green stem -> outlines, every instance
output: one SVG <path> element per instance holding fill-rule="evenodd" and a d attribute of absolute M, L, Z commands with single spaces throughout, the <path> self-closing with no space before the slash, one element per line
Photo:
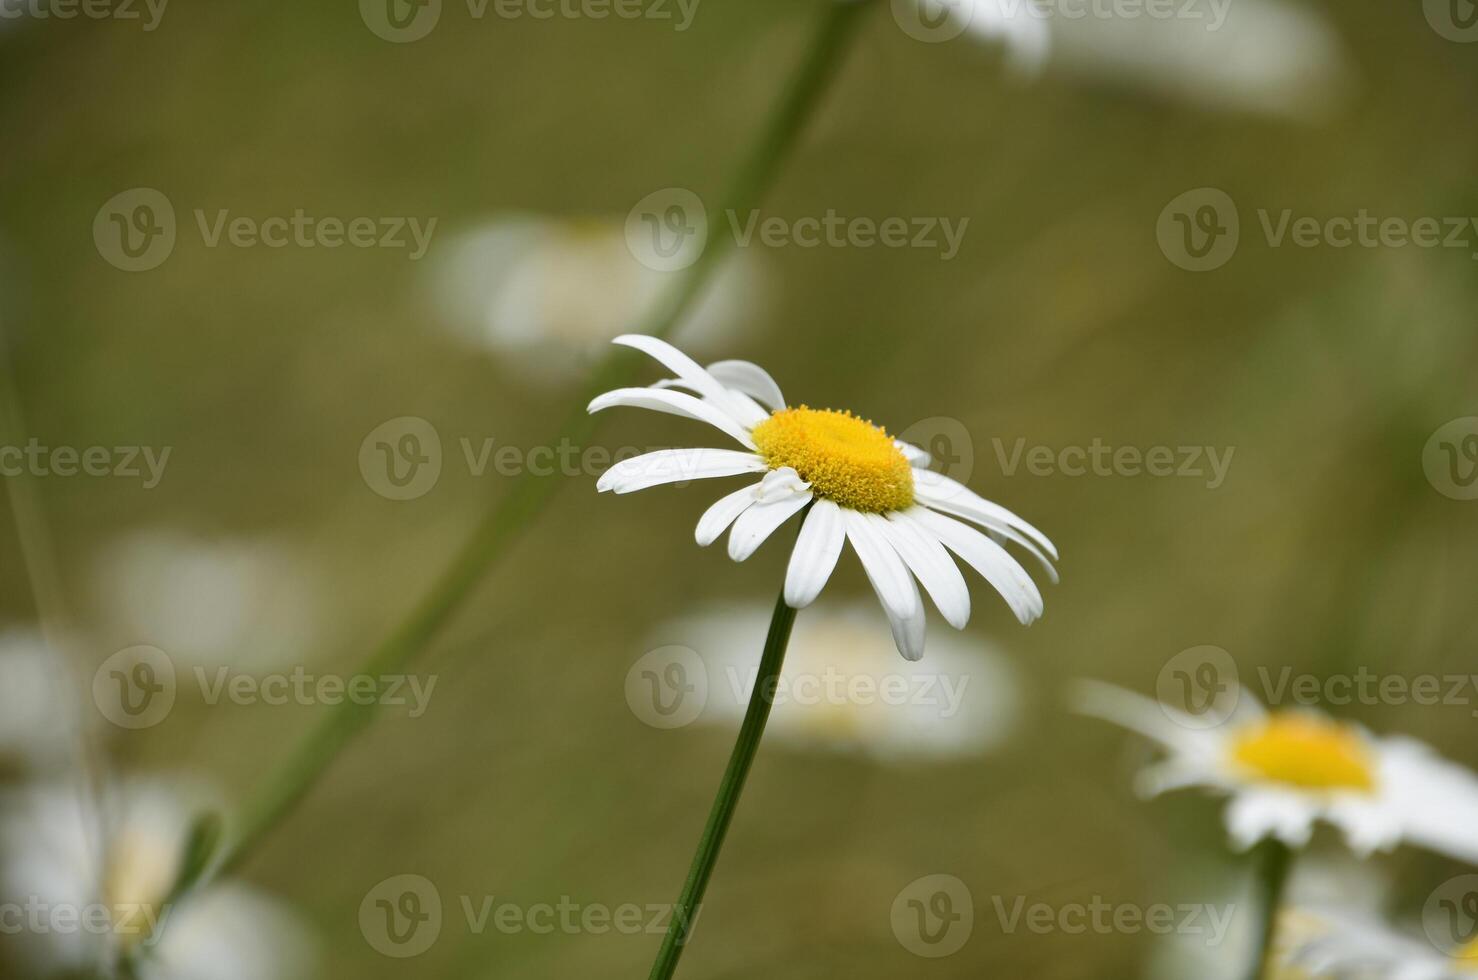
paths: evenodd
<path fill-rule="evenodd" d="M 755 755 L 769 715 L 796 611 L 787 605 L 782 594 L 776 603 L 754 687 L 740 730 L 679 898 L 671 916 L 665 936 L 648 980 L 668 980 L 673 976 L 679 957 L 689 938 L 707 885 Z"/>
<path fill-rule="evenodd" d="M 359 671 L 372 676 L 401 671 L 431 642 L 520 533 L 528 528 L 551 496 L 556 484 L 524 474 L 516 478 L 511 490 L 493 506 L 446 569 L 402 623 L 376 648 Z M 724 214 L 755 206 L 763 198 L 836 73 L 867 4 L 826 0 L 821 22 L 794 77 L 785 86 L 720 206 L 708 210 L 709 228 L 722 228 Z M 221 875 L 236 869 L 270 831 L 291 813 L 348 742 L 374 718 L 374 707 L 345 702 L 333 709 L 285 763 L 246 814 L 238 837 L 223 855 L 214 872 Z M 733 236 L 714 234 L 696 261 L 675 278 L 634 331 L 661 337 L 671 332 L 706 286 L 723 256 L 733 247 Z M 638 360 L 629 350 L 609 354 L 588 380 L 589 395 L 623 385 L 633 376 Z M 589 398 L 583 398 L 550 445 L 584 444 L 595 431 L 597 421 L 583 409 Z"/>
<path fill-rule="evenodd" d="M 1274 964 L 1277 940 L 1277 922 L 1293 863 L 1293 853 L 1288 846 L 1274 839 L 1269 839 L 1260 846 L 1261 853 L 1257 876 L 1256 898 L 1260 901 L 1257 945 L 1258 953 L 1249 970 L 1248 980 L 1267 980 L 1274 976 Z"/>

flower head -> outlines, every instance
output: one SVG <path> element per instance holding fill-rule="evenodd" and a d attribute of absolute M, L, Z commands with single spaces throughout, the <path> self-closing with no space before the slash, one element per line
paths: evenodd
<path fill-rule="evenodd" d="M 1111 685 L 1090 681 L 1082 686 L 1078 710 L 1133 730 L 1159 743 L 1169 755 L 1139 775 L 1138 788 L 1150 797 L 1171 789 L 1199 786 L 1231 797 L 1225 821 L 1236 846 L 1246 848 L 1269 836 L 1298 848 L 1309 842 L 1315 822 L 1324 821 L 1342 829 L 1350 848 L 1362 855 L 1407 841 L 1467 860 L 1478 860 L 1478 775 L 1440 758 L 1426 745 L 1401 737 L 1378 737 L 1357 726 L 1311 710 L 1267 712 L 1247 691 L 1240 692 L 1234 712 L 1212 728 L 1179 710 Z"/>
<path fill-rule="evenodd" d="M 601 477 L 597 488 L 621 493 L 696 479 L 763 474 L 760 479 L 718 500 L 699 520 L 695 535 L 704 547 L 729 530 L 729 557 L 742 562 L 790 517 L 806 512 L 785 580 L 785 599 L 793 608 L 805 607 L 818 596 L 836 566 L 844 543 L 850 542 L 887 614 L 899 652 L 912 661 L 923 655 L 926 616 L 915 577 L 951 625 L 963 629 L 971 612 L 968 588 L 950 552 L 980 573 L 1003 596 L 1023 625 L 1042 615 L 1042 593 L 1002 544 L 1013 541 L 1039 560 L 1052 578 L 1056 551 L 1045 535 L 1020 518 L 943 475 L 927 470 L 928 454 L 889 436 L 886 430 L 848 412 L 788 406 L 777 384 L 760 366 L 744 361 L 723 361 L 704 368 L 667 343 L 652 337 L 624 335 L 613 341 L 648 353 L 677 375 L 646 388 L 623 388 L 600 395 L 588 407 L 593 412 L 616 406 L 647 408 L 703 421 L 724 432 L 745 449 L 666 449 L 619 462 Z"/>

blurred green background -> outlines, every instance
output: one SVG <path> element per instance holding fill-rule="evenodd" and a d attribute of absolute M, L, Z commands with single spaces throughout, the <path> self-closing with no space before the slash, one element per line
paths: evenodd
<path fill-rule="evenodd" d="M 1024 677 L 1023 725 L 994 753 L 924 766 L 762 748 L 682 976 L 1141 976 L 1158 937 L 1001 934 L 988 896 L 1133 903 L 1216 900 L 1246 869 L 1225 847 L 1218 805 L 1190 793 L 1145 805 L 1127 785 L 1144 752 L 1128 737 L 1065 711 L 1066 683 L 1090 675 L 1150 693 L 1167 658 L 1199 643 L 1226 647 L 1243 670 L 1461 672 L 1471 669 L 1478 505 L 1441 496 L 1422 474 L 1422 448 L 1439 425 L 1475 412 L 1477 282 L 1471 249 L 1271 248 L 1257 229 L 1256 208 L 1320 215 L 1474 215 L 1478 50 L 1438 37 L 1416 8 L 1350 0 L 1317 5 L 1345 46 L 1351 69 L 1340 106 L 1311 124 L 1222 110 L 1064 70 L 1022 80 L 988 44 L 918 42 L 877 8 L 766 202 L 765 214 L 969 217 L 962 250 L 741 248 L 765 270 L 764 314 L 694 353 L 762 362 L 795 402 L 851 408 L 897 430 L 932 415 L 961 420 L 973 445 L 972 487 L 1046 529 L 1064 555 L 1042 622 L 1022 630 L 981 584 L 969 635 L 1002 647 Z M 582 394 L 576 371 L 550 382 L 445 330 L 436 269 L 457 238 L 508 212 L 616 220 L 652 190 L 682 186 L 715 201 L 807 41 L 822 2 L 704 0 L 687 32 L 645 21 L 472 19 L 456 4 L 426 39 L 392 45 L 368 30 L 352 4 L 172 4 L 154 32 L 114 21 L 9 22 L 0 29 L 0 309 L 27 433 L 47 444 L 172 446 L 167 475 L 154 490 L 125 479 L 34 478 L 49 570 L 26 566 L 11 520 L 0 530 L 0 621 L 23 625 L 48 615 L 82 684 L 114 650 L 155 640 L 111 616 L 99 598 L 99 555 L 134 530 L 168 527 L 199 537 L 285 541 L 316 570 L 312 640 L 280 660 L 346 674 L 411 605 L 509 479 L 468 473 L 457 439 L 540 446 Z M 635 719 L 622 694 L 625 675 L 663 621 L 715 600 L 771 601 L 785 566 L 783 536 L 741 566 L 692 545 L 691 524 L 717 494 L 704 486 L 599 498 L 591 474 L 559 480 L 556 499 L 416 668 L 440 680 L 425 716 L 389 709 L 246 866 L 245 877 L 291 902 L 320 939 L 320 976 L 642 976 L 657 936 L 472 934 L 454 921 L 418 960 L 384 958 L 361 937 L 357 911 L 366 892 L 390 874 L 425 874 L 450 905 L 462 893 L 511 901 L 668 902 L 675 896 L 733 736 L 721 728 L 655 730 Z M 185 696 L 165 723 L 144 731 L 94 730 L 95 751 L 121 772 L 203 771 L 244 802 L 319 721 L 324 708 L 209 706 Z M 250 215 L 434 215 L 437 236 L 421 262 L 392 249 L 206 248 L 191 209 Z M 1235 446 L 1227 480 L 1003 474 L 991 439 L 1033 445 Z M 907 881 L 941 871 L 967 881 L 978 905 L 974 938 L 954 957 L 919 960 L 893 938 L 888 909 Z M 103 201 L 139 185 L 164 191 L 181 217 L 176 250 L 157 270 L 128 274 L 101 260 L 89 230 Z M 431 493 L 402 503 L 372 493 L 355 462 L 366 433 L 394 416 L 425 417 L 441 434 L 447 465 Z M 1206 185 L 1226 190 L 1242 212 L 1241 248 L 1223 269 L 1196 275 L 1166 261 L 1155 222 L 1173 196 Z M 1477 766 L 1470 706 L 1384 705 L 1343 712 L 1379 732 L 1406 732 Z M 678 419 L 627 412 L 606 420 L 605 446 L 718 444 Z M 1455 866 L 1405 850 L 1384 862 L 1418 901 Z M 862 598 L 869 588 L 849 557 L 830 592 Z"/>

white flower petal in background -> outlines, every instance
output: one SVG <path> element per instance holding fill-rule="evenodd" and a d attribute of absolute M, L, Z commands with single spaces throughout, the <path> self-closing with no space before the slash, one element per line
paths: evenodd
<path fill-rule="evenodd" d="M 766 730 L 766 740 L 801 750 L 863 754 L 881 761 L 946 760 L 984 755 L 1003 744 L 1017 724 L 1021 706 L 1021 684 L 1009 661 L 985 640 L 967 634 L 932 639 L 927 661 L 911 662 L 900 659 L 874 605 L 821 602 L 798 613 L 782 672 L 782 684 Z M 732 730 L 744 713 L 754 683 L 771 610 L 766 604 L 738 604 L 716 607 L 666 623 L 653 638 L 656 642 L 690 648 L 700 656 L 707 672 L 707 701 L 698 721 Z"/>
<path fill-rule="evenodd" d="M 305 561 L 289 547 L 272 539 L 206 539 L 178 529 L 153 529 L 129 533 L 105 547 L 94 569 L 94 589 L 111 633 L 121 644 L 146 644 L 162 649 L 179 663 L 212 666 L 226 664 L 245 669 L 296 663 L 312 651 L 317 634 L 321 583 Z"/>
<path fill-rule="evenodd" d="M 1209 0 L 1192 5 L 1204 18 L 1174 17 L 1163 19 L 1148 16 L 1138 4 L 1138 16 L 1093 15 L 1073 18 L 1063 17 L 1062 10 L 1093 9 L 1094 0 L 1048 0 L 1052 52 L 1046 70 L 1078 76 L 1090 81 L 1116 83 L 1170 100 L 1302 121 L 1315 121 L 1333 115 L 1349 92 L 1355 78 L 1347 50 L 1328 21 L 1308 5 L 1271 0 Z"/>
<path fill-rule="evenodd" d="M 1206 931 L 1175 930 L 1153 943 L 1146 976 L 1152 980 L 1244 980 L 1259 953 L 1258 930 L 1262 915 L 1253 876 L 1238 868 L 1235 881 L 1221 881 L 1208 888 L 1208 882 L 1216 877 L 1210 868 L 1198 867 L 1185 870 L 1176 896 L 1193 896 L 1182 900 L 1205 903 L 1214 909 L 1217 920 L 1201 916 Z M 1304 911 L 1304 906 L 1338 899 L 1372 909 L 1381 903 L 1387 890 L 1387 881 L 1368 864 L 1342 860 L 1334 861 L 1317 859 L 1299 860 L 1287 888 L 1284 910 L 1279 914 L 1277 950 L 1269 980 L 1309 980 L 1309 974 L 1291 963 L 1293 951 L 1327 933 L 1327 927 L 1317 918 Z"/>
<path fill-rule="evenodd" d="M 69 740 L 77 720 L 76 705 L 64 696 L 65 675 L 43 637 L 35 631 L 15 629 L 0 632 L 0 771 L 28 771 L 54 764 L 70 750 Z"/>
<path fill-rule="evenodd" d="M 215 805 L 212 792 L 188 780 L 135 779 L 110 787 L 95 808 L 79 786 L 53 782 L 16 791 L 6 799 L 0 827 L 0 901 L 47 909 L 70 909 L 82 917 L 91 906 L 107 907 L 118 933 L 56 930 L 24 931 L 14 936 L 10 955 L 32 975 L 47 976 L 66 971 L 84 971 L 110 961 L 143 937 L 127 931 L 144 920 L 144 910 L 164 923 L 162 937 L 141 963 L 141 980 L 293 980 L 310 975 L 311 942 L 303 926 L 278 902 L 236 883 L 210 884 L 177 908 L 165 910 L 162 904 L 177 877 L 192 822 L 198 813 Z"/>
<path fill-rule="evenodd" d="M 643 265 L 630 253 L 621 221 L 597 219 L 572 220 L 536 215 L 512 214 L 497 218 L 464 233 L 449 245 L 446 256 L 434 270 L 435 301 L 451 334 L 460 341 L 510 360 L 521 371 L 547 383 L 567 381 L 604 353 L 607 341 L 631 329 L 678 273 L 658 271 Z M 741 250 L 731 254 L 677 332 L 677 338 L 701 347 L 762 322 L 766 309 L 765 275 L 753 256 Z"/>

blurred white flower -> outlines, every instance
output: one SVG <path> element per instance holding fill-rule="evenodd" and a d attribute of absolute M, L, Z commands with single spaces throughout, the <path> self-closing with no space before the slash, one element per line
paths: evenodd
<path fill-rule="evenodd" d="M 902 661 L 877 623 L 876 610 L 865 604 L 831 605 L 822 603 L 796 619 L 766 737 L 802 749 L 864 754 L 882 761 L 945 759 L 983 754 L 1003 744 L 1018 722 L 1021 698 L 1020 683 L 1008 660 L 983 640 L 965 635 L 934 640 L 927 663 Z M 715 608 L 667 623 L 658 636 L 665 642 L 689 647 L 700 654 L 707 672 L 707 704 L 698 721 L 729 728 L 743 715 L 757 676 L 758 644 L 765 636 L 771 609 L 757 603 Z"/>
<path fill-rule="evenodd" d="M 65 676 L 43 637 L 35 631 L 14 629 L 0 632 L 0 770 L 29 771 L 52 764 L 69 751 L 69 738 L 77 719 L 76 706 L 63 695 Z"/>
<path fill-rule="evenodd" d="M 110 625 L 121 633 L 120 641 L 157 646 L 181 663 L 214 666 L 227 663 L 243 668 L 269 666 L 298 661 L 311 649 L 316 637 L 320 582 L 304 561 L 287 546 L 274 540 L 228 538 L 208 540 L 174 528 L 132 532 L 106 546 L 94 568 L 94 588 Z"/>
<path fill-rule="evenodd" d="M 1346 48 L 1326 19 L 1307 6 L 1276 0 L 1205 0 L 1174 4 L 1175 17 L 1149 16 L 1147 3 L 1124 5 L 1138 14 L 1114 13 L 1111 0 L 1048 0 L 1052 46 L 1048 70 L 1121 84 L 1163 97 L 1218 108 L 1307 121 L 1321 119 L 1336 111 L 1352 85 L 1353 73 Z M 1096 11 L 1087 16 L 1068 16 L 1067 11 Z"/>
<path fill-rule="evenodd" d="M 1175 789 L 1200 786 L 1230 797 L 1225 820 L 1236 847 L 1246 848 L 1269 836 L 1297 848 L 1308 843 L 1316 820 L 1340 827 L 1351 849 L 1362 856 L 1408 841 L 1465 860 L 1478 861 L 1478 775 L 1437 756 L 1428 746 L 1404 737 L 1377 737 L 1356 726 L 1309 710 L 1267 712 L 1249 691 L 1241 690 L 1234 708 L 1221 723 L 1208 728 L 1205 721 L 1154 700 L 1108 684 L 1088 682 L 1081 685 L 1078 710 L 1133 730 L 1159 743 L 1169 756 L 1140 773 L 1137 786 L 1147 797 Z"/>
<path fill-rule="evenodd" d="M 458 339 L 515 362 L 520 370 L 550 384 L 569 379 L 606 352 L 605 343 L 635 324 L 678 273 L 651 269 L 631 255 L 622 222 L 592 218 L 577 220 L 511 213 L 465 233 L 449 245 L 445 258 L 435 269 L 435 293 L 446 324 Z M 675 336 L 701 346 L 761 322 L 767 306 L 764 271 L 747 251 L 730 254 Z"/>
<path fill-rule="evenodd" d="M 1033 0 L 947 0 L 953 16 L 960 18 L 969 32 L 979 38 L 1003 44 L 1009 61 L 1014 69 L 1028 75 L 1038 73 L 1047 61 L 1051 46 L 1051 35 L 1046 15 Z M 917 0 L 924 9 L 941 0 Z"/>
<path fill-rule="evenodd" d="M 96 809 L 88 804 L 76 786 L 56 784 L 30 787 L 8 799 L 0 829 L 0 899 L 19 911 L 22 931 L 13 937 L 21 961 L 35 975 L 97 970 L 131 951 L 137 953 L 139 980 L 288 980 L 307 976 L 312 947 L 307 932 L 282 905 L 240 884 L 208 884 L 177 907 L 165 903 L 180 870 L 192 822 L 211 796 L 196 785 L 140 779 L 111 788 Z"/>
<path fill-rule="evenodd" d="M 1212 903 L 1216 908 L 1231 910 L 1224 936 L 1178 930 L 1153 945 L 1148 975 L 1153 980 L 1244 980 L 1249 966 L 1260 953 L 1257 927 L 1264 915 L 1254 878 L 1240 873 L 1236 886 L 1220 888 L 1220 900 Z M 1309 974 L 1294 965 L 1292 952 L 1327 932 L 1321 920 L 1305 911 L 1306 904 L 1338 900 L 1376 907 L 1386 891 L 1386 883 L 1369 863 L 1315 859 L 1300 860 L 1287 887 L 1284 909 L 1278 914 L 1272 975 L 1265 980 L 1307 980 Z M 1200 892 L 1205 890 L 1206 869 L 1186 882 Z"/>
<path fill-rule="evenodd" d="M 1290 961 L 1307 976 L 1344 978 L 1350 980 L 1468 980 L 1478 974 L 1478 938 L 1444 953 L 1430 938 L 1398 931 L 1377 916 L 1328 907 L 1308 910 L 1304 912 L 1320 924 L 1320 930 L 1301 938 L 1290 950 Z"/>

